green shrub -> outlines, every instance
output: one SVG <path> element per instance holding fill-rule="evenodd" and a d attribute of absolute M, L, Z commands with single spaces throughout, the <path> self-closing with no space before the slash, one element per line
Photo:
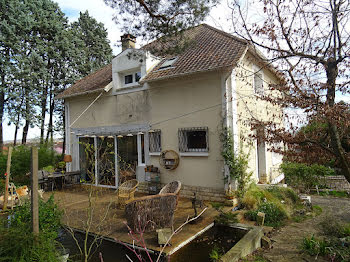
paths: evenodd
<path fill-rule="evenodd" d="M 216 218 L 216 222 L 223 225 L 226 225 L 234 223 L 238 223 L 238 221 L 237 217 L 238 213 L 225 212 L 221 212 L 221 214 L 217 217 Z"/>
<path fill-rule="evenodd" d="M 325 256 L 327 252 L 327 243 L 323 240 L 316 239 L 313 235 L 310 237 L 304 237 L 302 244 L 302 250 L 312 256 L 319 256 L 317 255 Z"/>
<path fill-rule="evenodd" d="M 17 186 L 20 185 L 29 184 L 29 178 L 26 174 L 30 172 L 31 148 L 27 146 L 21 145 L 15 147 L 12 154 L 11 165 L 11 179 Z M 39 163 L 39 169 L 48 166 L 56 166 L 59 159 L 59 155 L 52 149 L 50 145 L 44 144 L 39 147 L 38 151 Z M 7 159 L 7 155 L 0 155 L 0 175 L 5 174 L 6 170 Z"/>
<path fill-rule="evenodd" d="M 61 225 L 61 220 L 63 213 L 58 207 L 54 201 L 54 197 L 52 194 L 49 199 L 46 201 L 39 199 L 39 226 L 40 232 L 51 235 L 54 240 L 57 236 L 57 232 Z M 30 202 L 26 201 L 22 206 L 17 207 L 15 211 L 12 215 L 10 219 L 10 223 L 11 227 L 22 228 L 23 231 L 30 230 L 31 226 L 31 211 Z"/>
<path fill-rule="evenodd" d="M 260 205 L 257 210 L 251 210 L 245 213 L 245 218 L 255 221 L 257 220 L 257 216 L 258 212 L 262 212 L 265 213 L 265 225 L 276 227 L 277 227 L 281 226 L 282 222 L 287 218 L 287 214 L 286 213 L 282 208 L 275 204 L 270 202 L 267 202 Z"/>
<path fill-rule="evenodd" d="M 286 183 L 294 187 L 300 188 L 301 186 L 307 190 L 317 185 L 322 186 L 324 183 L 323 178 L 326 176 L 336 175 L 334 169 L 321 165 L 314 164 L 310 165 L 299 163 L 283 162 L 280 167 L 285 176 Z"/>
<path fill-rule="evenodd" d="M 302 242 L 301 249 L 308 254 L 312 256 L 317 256 L 315 257 L 321 256 L 326 257 L 330 259 L 330 261 L 350 261 L 350 248 L 345 246 L 344 246 L 342 242 L 335 238 L 328 239 L 322 240 L 324 239 L 318 239 L 313 236 L 309 237 L 305 237 Z"/>
<path fill-rule="evenodd" d="M 223 248 L 219 248 L 219 247 L 215 245 L 213 249 L 211 251 L 209 255 L 210 259 L 210 260 L 214 262 L 219 261 L 219 260 L 224 254 L 225 253 Z"/>
<path fill-rule="evenodd" d="M 54 262 L 58 261 L 58 253 L 56 248 L 59 244 L 55 240 L 58 235 L 58 231 L 61 225 L 60 221 L 62 216 L 62 212 L 58 208 L 54 201 L 53 195 L 46 201 L 39 200 L 39 235 L 35 237 L 32 233 L 31 226 L 30 206 L 29 201 L 22 206 L 16 208 L 15 212 L 11 214 L 9 220 L 4 220 L 0 228 L 0 261 L 15 262 L 33 262 L 31 261 L 45 262 L 49 261 Z"/>

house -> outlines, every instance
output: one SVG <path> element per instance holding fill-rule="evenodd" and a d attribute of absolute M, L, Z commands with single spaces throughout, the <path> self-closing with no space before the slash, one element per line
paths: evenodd
<path fill-rule="evenodd" d="M 273 112 L 273 121 L 283 126 L 282 109 L 256 98 L 265 92 L 268 84 L 280 81 L 277 72 L 272 68 L 265 65 L 261 56 L 243 40 L 205 24 L 186 30 L 185 35 L 192 43 L 178 56 L 158 57 L 150 51 L 158 42 L 153 42 L 140 49 L 135 49 L 135 38 L 128 34 L 122 36 L 123 51 L 114 58 L 112 63 L 85 77 L 56 97 L 65 100 L 67 145 L 66 152 L 72 155 L 73 162 L 68 165 L 69 171 L 79 170 L 83 173 L 90 169 L 95 177 L 93 181 L 96 185 L 116 188 L 122 177 L 128 174 L 127 170 L 134 170 L 140 183 L 139 190 L 145 189 L 145 165 L 152 165 L 160 168 L 161 183 L 167 183 L 177 179 L 183 183 L 182 194 L 186 196 L 192 196 L 194 191 L 204 199 L 215 200 L 221 199 L 227 186 L 224 177 L 227 173 L 221 153 L 220 133 L 224 124 L 232 130 L 236 149 L 243 141 L 243 151 L 249 155 L 249 166 L 255 181 L 276 183 L 283 179 L 278 170 L 282 157 L 270 151 L 267 144 L 248 138 L 252 131 L 245 123 L 252 116 L 258 119 L 269 119 L 269 113 Z M 164 150 L 172 150 L 173 155 L 170 160 L 163 154 Z M 176 169 L 171 169 L 175 158 L 178 162 Z M 107 153 L 107 160 L 100 159 L 100 155 Z M 95 149 L 86 154 L 87 147 Z M 109 172 L 100 170 L 104 166 Z"/>

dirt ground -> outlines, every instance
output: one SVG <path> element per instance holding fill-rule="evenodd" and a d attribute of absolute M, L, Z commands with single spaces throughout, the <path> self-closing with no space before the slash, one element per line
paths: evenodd
<path fill-rule="evenodd" d="M 311 218 L 299 223 L 293 222 L 273 233 L 271 239 L 273 243 L 273 249 L 258 251 L 256 255 L 258 257 L 263 257 L 265 260 L 275 262 L 284 262 L 288 261 L 292 262 L 307 261 L 314 261 L 316 259 L 300 252 L 300 245 L 304 237 L 314 234 L 316 236 L 321 234 L 320 232 L 319 223 L 325 220 L 338 219 L 341 221 L 349 223 L 350 221 L 350 199 L 346 198 L 312 196 L 312 204 L 322 206 L 323 211 L 318 217 Z M 319 258 L 315 261 L 329 261 L 322 258 Z"/>

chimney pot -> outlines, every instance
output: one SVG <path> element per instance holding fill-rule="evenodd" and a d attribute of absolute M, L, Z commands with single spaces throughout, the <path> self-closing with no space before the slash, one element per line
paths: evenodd
<path fill-rule="evenodd" d="M 129 48 L 135 48 L 136 38 L 136 37 L 130 34 L 125 34 L 121 36 L 122 47 L 122 51 L 123 51 Z"/>

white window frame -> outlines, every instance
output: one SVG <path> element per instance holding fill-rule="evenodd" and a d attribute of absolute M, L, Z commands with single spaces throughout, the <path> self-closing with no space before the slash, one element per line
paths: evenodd
<path fill-rule="evenodd" d="M 136 74 L 139 73 L 140 73 L 140 80 L 142 76 L 141 73 L 141 69 L 137 69 L 137 70 L 130 71 L 122 73 L 122 87 L 126 88 L 135 86 L 139 86 L 140 85 L 138 81 L 136 83 Z M 125 84 L 125 77 L 129 75 L 133 76 L 132 77 L 132 82 L 127 84 Z"/>

